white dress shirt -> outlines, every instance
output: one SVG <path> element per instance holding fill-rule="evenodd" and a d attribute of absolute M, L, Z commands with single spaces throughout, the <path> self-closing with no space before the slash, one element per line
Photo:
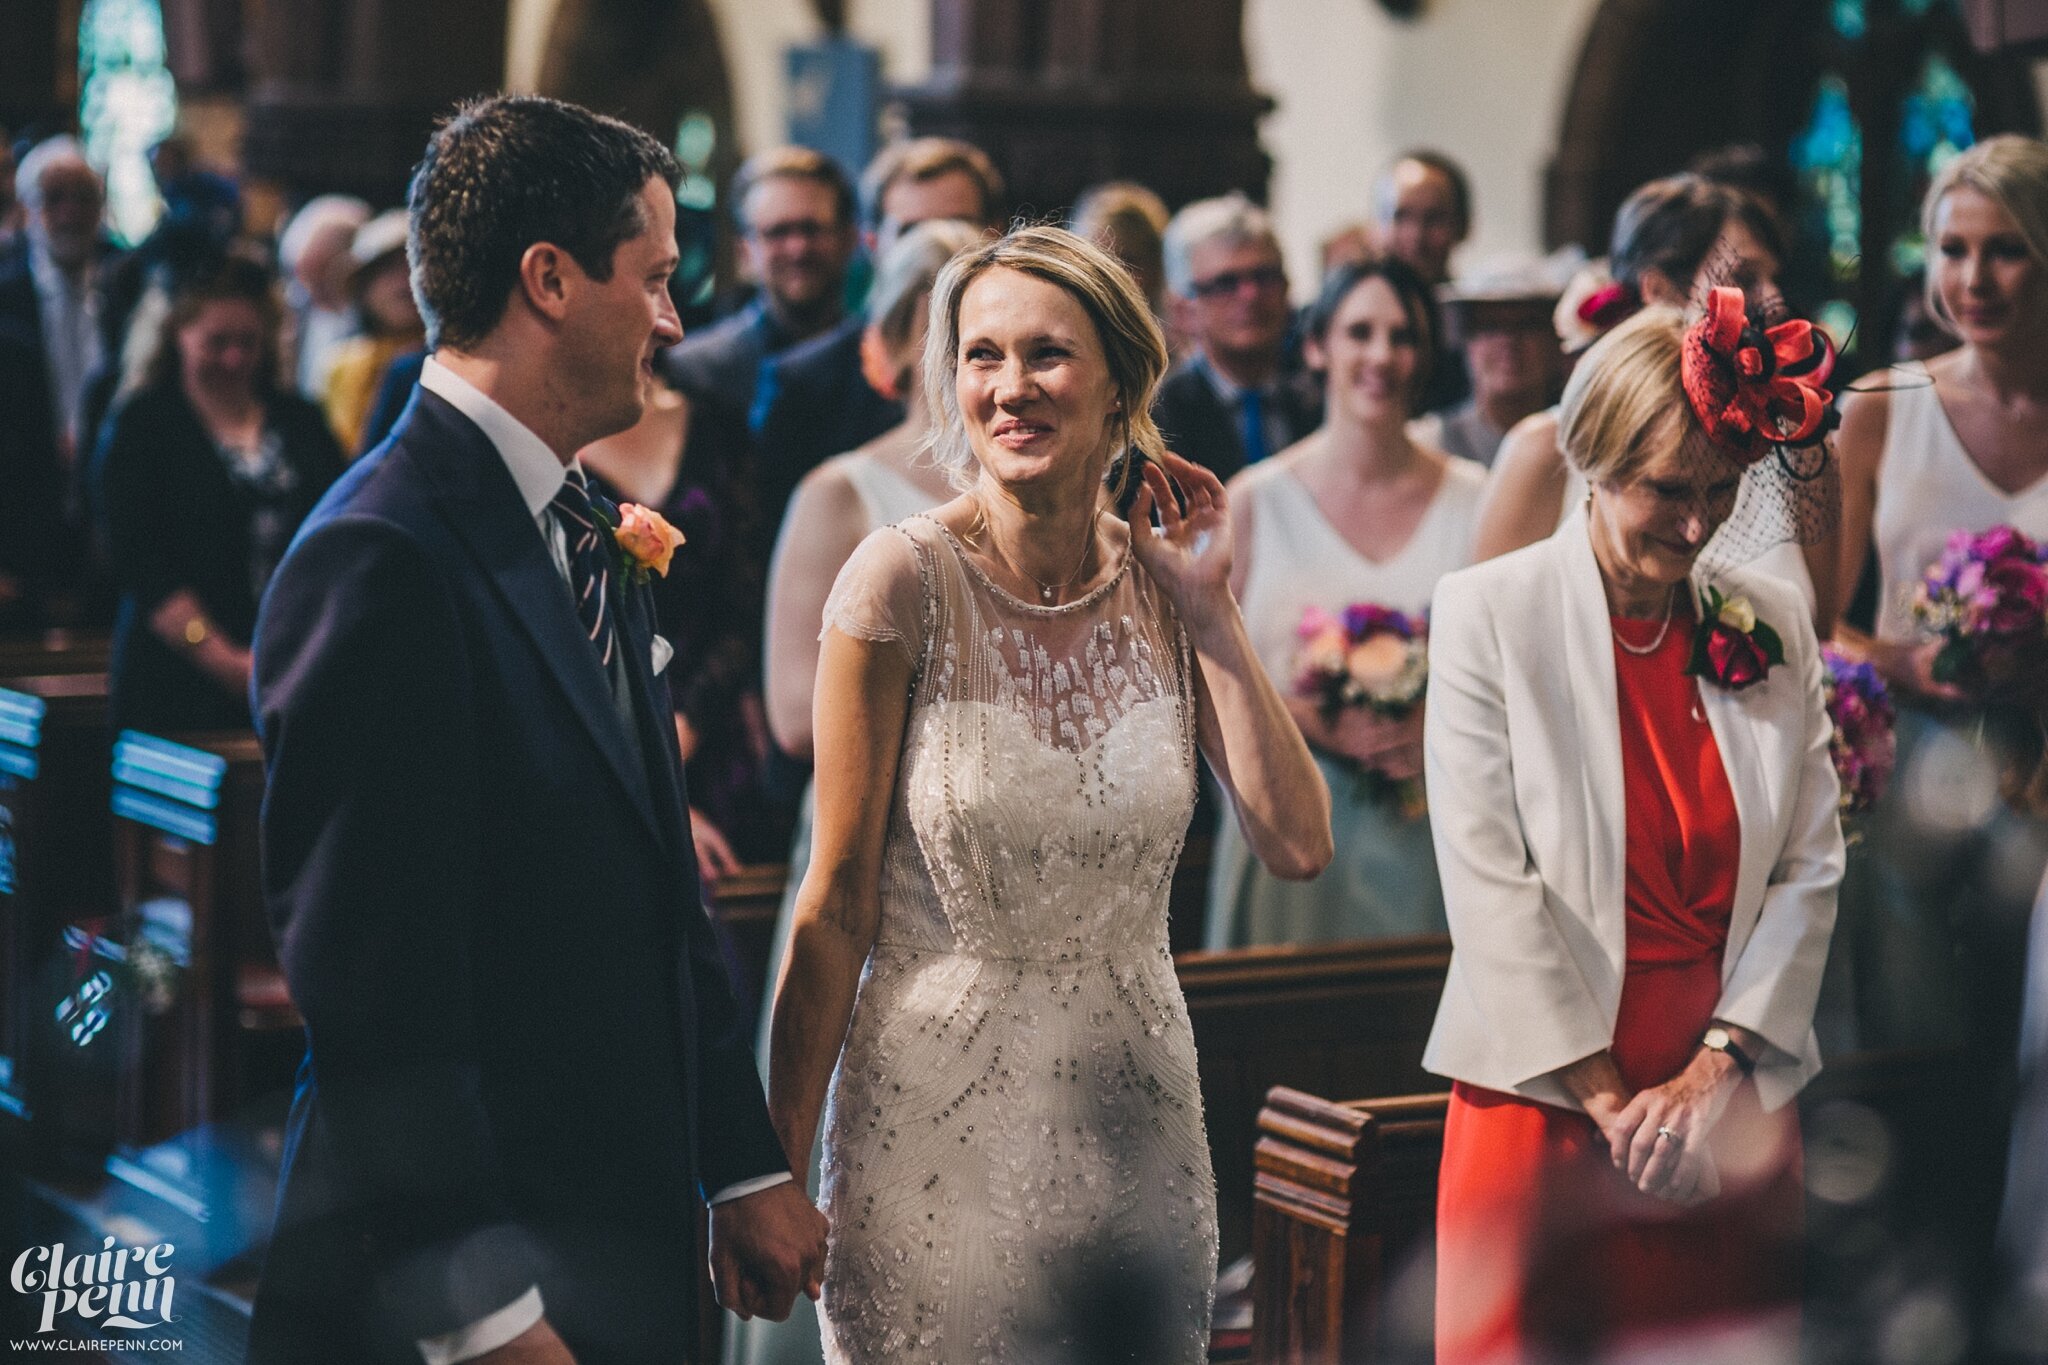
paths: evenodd
<path fill-rule="evenodd" d="M 566 466 L 544 441 L 495 401 L 430 355 L 424 363 L 419 386 L 449 403 L 481 429 L 505 463 L 565 585 L 571 583 L 567 537 L 559 521 L 549 513 L 550 504 L 566 478 Z M 418 1341 L 426 1365 L 458 1365 L 509 1343 L 544 1317 L 544 1305 L 537 1285 L 506 1306 L 458 1331 Z M 708 1202 L 717 1205 L 794 1179 L 785 1171 L 734 1183 L 718 1191 Z M 666 642 L 655 637 L 656 672 L 665 661 Z"/>
<path fill-rule="evenodd" d="M 97 299 L 91 285 L 89 268 L 74 278 L 57 265 L 32 235 L 29 253 L 30 271 L 37 294 L 42 341 L 47 358 L 51 393 L 62 435 L 75 451 L 82 434 L 78 431 L 82 395 L 87 380 L 100 361 Z"/>

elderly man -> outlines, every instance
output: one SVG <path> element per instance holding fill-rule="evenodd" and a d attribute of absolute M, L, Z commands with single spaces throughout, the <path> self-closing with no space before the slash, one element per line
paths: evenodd
<path fill-rule="evenodd" d="M 854 193 L 846 174 L 827 156 L 809 148 L 786 146 L 763 151 L 745 162 L 734 177 L 730 198 L 739 232 L 743 265 L 760 286 L 756 298 L 741 310 L 690 337 L 667 353 L 663 364 L 670 383 L 726 425 L 741 426 L 757 415 L 758 391 L 764 363 L 790 347 L 831 330 L 843 317 L 846 274 L 855 247 Z"/>
<path fill-rule="evenodd" d="M 355 234 L 372 216 L 370 204 L 353 196 L 326 193 L 309 200 L 288 222 L 278 241 L 278 255 L 295 326 L 294 375 L 297 387 L 308 398 L 319 402 L 325 395 L 329 372 L 339 346 L 359 331 L 359 319 L 347 288 L 350 247 Z"/>
<path fill-rule="evenodd" d="M 1490 468 L 1507 431 L 1523 419 L 1555 403 L 1563 384 L 1563 356 L 1551 318 L 1562 289 L 1540 265 L 1532 264 L 1464 279 L 1438 292 L 1451 343 L 1459 349 L 1473 388 L 1466 401 L 1417 421 L 1414 430 L 1418 438 Z"/>
<path fill-rule="evenodd" d="M 1287 279 L 1278 242 L 1267 214 L 1239 193 L 1189 204 L 1170 220 L 1164 238 L 1164 261 L 1173 319 L 1193 350 L 1163 383 L 1153 412 L 1172 449 L 1224 478 L 1292 444 L 1321 424 L 1321 398 L 1312 378 L 1285 365 L 1284 344 L 1290 320 Z"/>
<path fill-rule="evenodd" d="M 68 460 L 89 434 L 79 432 L 80 399 L 87 380 L 102 359 L 95 271 L 113 249 L 101 230 L 105 191 L 99 174 L 88 164 L 83 146 L 70 136 L 56 136 L 38 144 L 23 157 L 16 174 L 16 192 L 26 213 L 21 243 L 0 266 L 0 316 L 38 336 L 61 449 Z"/>
<path fill-rule="evenodd" d="M 84 559 L 83 517 L 77 494 L 79 455 L 91 441 L 78 416 L 88 378 L 101 363 L 99 269 L 114 253 L 102 231 L 103 185 L 75 138 L 56 136 L 24 154 L 15 176 L 14 190 L 24 210 L 24 228 L 0 252 L 0 623 L 25 626 L 68 622 L 80 608 L 78 573 Z"/>

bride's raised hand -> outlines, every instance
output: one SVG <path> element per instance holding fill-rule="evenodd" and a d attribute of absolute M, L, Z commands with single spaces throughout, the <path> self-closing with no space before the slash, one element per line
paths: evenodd
<path fill-rule="evenodd" d="M 1158 461 L 1146 460 L 1140 464 L 1142 483 L 1131 504 L 1132 551 L 1185 617 L 1199 616 L 1228 600 L 1233 546 L 1223 484 L 1211 471 L 1167 451 Z"/>

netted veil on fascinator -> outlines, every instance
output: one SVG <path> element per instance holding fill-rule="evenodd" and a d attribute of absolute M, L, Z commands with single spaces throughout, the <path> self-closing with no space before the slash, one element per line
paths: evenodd
<path fill-rule="evenodd" d="M 1705 286 L 1696 317 L 1687 328 L 1682 351 L 1682 386 L 1705 439 L 1688 445 L 1688 458 L 1738 466 L 1743 471 L 1734 509 L 1702 552 L 1701 561 L 1710 571 L 1746 565 L 1784 543 L 1812 546 L 1834 530 L 1840 511 L 1839 474 L 1828 440 L 1838 421 L 1834 393 L 1827 386 L 1837 356 L 1824 331 L 1791 315 L 1775 291 L 1761 291 L 1754 300 L 1734 285 Z"/>

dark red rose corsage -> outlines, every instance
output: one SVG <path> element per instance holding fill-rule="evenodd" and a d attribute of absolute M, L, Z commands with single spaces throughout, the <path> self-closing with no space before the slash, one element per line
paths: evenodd
<path fill-rule="evenodd" d="M 1736 692 L 1763 680 L 1770 668 L 1784 662 L 1783 643 L 1775 629 L 1757 617 L 1747 597 L 1725 598 L 1718 589 L 1709 588 L 1700 596 L 1698 617 L 1686 672 L 1706 679 Z"/>

